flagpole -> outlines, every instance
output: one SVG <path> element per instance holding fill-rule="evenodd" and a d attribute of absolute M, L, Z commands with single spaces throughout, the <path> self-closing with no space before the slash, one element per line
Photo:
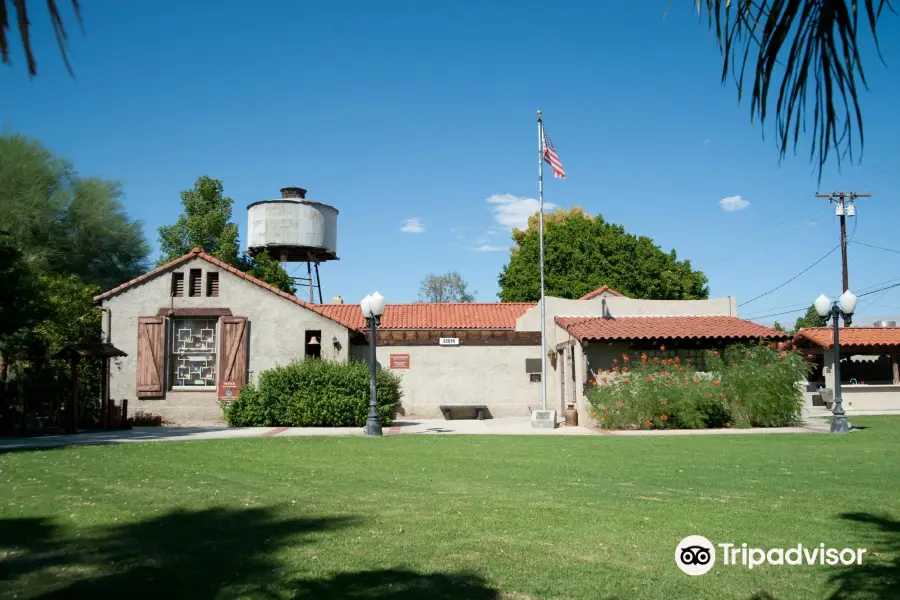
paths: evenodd
<path fill-rule="evenodd" d="M 544 140 L 542 116 L 542 111 L 538 109 L 537 114 L 539 150 L 538 156 L 539 218 L 540 277 L 540 309 L 541 331 L 541 364 L 542 368 L 541 379 L 541 404 L 542 410 L 547 411 L 547 388 L 546 384 L 547 374 L 547 358 L 546 339 L 545 297 L 544 260 L 544 217 L 543 186 L 543 166 Z"/>

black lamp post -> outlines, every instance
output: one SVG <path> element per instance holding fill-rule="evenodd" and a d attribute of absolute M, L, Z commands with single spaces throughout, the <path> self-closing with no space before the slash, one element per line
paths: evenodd
<path fill-rule="evenodd" d="M 833 322 L 833 347 L 834 405 L 831 423 L 831 433 L 848 433 L 850 429 L 842 403 L 840 364 L 839 321 L 842 316 L 846 326 L 850 326 L 852 322 L 852 315 L 856 309 L 857 297 L 847 289 L 838 300 L 833 301 L 823 294 L 815 300 L 814 305 L 817 313 L 821 319 L 823 327 L 830 318 Z"/>
<path fill-rule="evenodd" d="M 376 385 L 376 329 L 384 312 L 385 302 L 384 298 L 376 291 L 373 295 L 368 295 L 361 301 L 360 306 L 370 333 L 369 339 L 370 351 L 370 391 L 369 410 L 364 433 L 368 436 L 382 436 L 382 424 L 377 408 Z"/>

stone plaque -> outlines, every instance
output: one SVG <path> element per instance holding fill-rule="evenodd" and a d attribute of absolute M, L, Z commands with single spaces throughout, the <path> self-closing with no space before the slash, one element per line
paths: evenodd
<path fill-rule="evenodd" d="M 554 429 L 556 426 L 556 410 L 550 410 L 544 411 L 540 410 L 532 411 L 531 424 L 532 428 L 537 428 Z"/>

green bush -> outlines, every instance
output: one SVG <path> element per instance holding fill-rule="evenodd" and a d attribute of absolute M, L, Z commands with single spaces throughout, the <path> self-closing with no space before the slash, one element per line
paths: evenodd
<path fill-rule="evenodd" d="M 369 367 L 367 363 L 356 361 L 341 363 L 315 359 L 307 359 L 262 372 L 256 384 L 248 384 L 242 388 L 238 399 L 223 406 L 226 421 L 232 426 L 346 427 L 364 426 L 367 418 L 369 398 Z M 395 409 L 402 397 L 400 379 L 396 374 L 386 371 L 377 371 L 376 386 L 378 409 L 383 425 L 391 424 Z"/>
<path fill-rule="evenodd" d="M 593 388 L 588 394 L 592 414 L 601 427 L 615 429 L 683 428 L 688 429 L 723 427 L 733 425 L 771 427 L 791 425 L 800 421 L 803 398 L 798 382 L 811 368 L 808 362 L 795 351 L 778 351 L 774 345 L 759 344 L 728 346 L 722 358 L 717 351 L 709 351 L 704 358 L 709 372 L 699 372 L 689 360 L 683 361 L 678 357 L 649 359 L 646 355 L 623 355 L 621 364 L 615 359 L 609 370 L 599 372 Z"/>

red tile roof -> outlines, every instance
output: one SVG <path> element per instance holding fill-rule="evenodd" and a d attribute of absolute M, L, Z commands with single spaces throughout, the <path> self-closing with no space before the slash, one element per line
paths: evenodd
<path fill-rule="evenodd" d="M 586 294 L 578 299 L 583 300 L 590 299 L 599 296 L 605 292 L 610 294 L 614 296 L 624 297 L 624 295 L 604 285 Z"/>
<path fill-rule="evenodd" d="M 592 317 L 556 317 L 555 321 L 580 340 L 683 339 L 715 339 L 754 338 L 785 339 L 790 337 L 783 332 L 768 328 L 736 317 L 722 316 L 674 316 L 670 317 L 628 317 L 614 318 Z"/>
<path fill-rule="evenodd" d="M 533 303 L 415 303 L 411 304 L 387 304 L 379 327 L 385 329 L 515 329 L 516 319 L 536 305 Z M 365 323 L 358 304 L 307 305 L 308 308 L 354 329 L 364 329 Z"/>
<path fill-rule="evenodd" d="M 514 329 L 516 320 L 536 303 L 466 303 L 462 304 L 440 303 L 416 304 L 387 304 L 379 327 L 383 329 Z M 93 301 L 98 302 L 141 283 L 194 258 L 200 258 L 245 280 L 351 329 L 361 329 L 366 326 L 358 304 L 314 304 L 306 302 L 223 262 L 197 248 L 189 253 L 95 297 Z"/>
<path fill-rule="evenodd" d="M 840 327 L 839 339 L 841 346 L 853 347 L 874 346 L 881 347 L 900 346 L 900 327 Z M 833 349 L 833 327 L 818 327 L 801 329 L 794 337 L 794 343 L 799 344 L 806 342 L 827 349 Z"/>

